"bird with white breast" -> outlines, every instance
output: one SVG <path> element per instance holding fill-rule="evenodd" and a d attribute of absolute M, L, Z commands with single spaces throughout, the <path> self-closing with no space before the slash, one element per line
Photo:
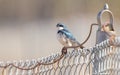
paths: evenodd
<path fill-rule="evenodd" d="M 73 46 L 77 47 L 75 46 L 80 46 L 81 49 L 85 48 L 84 47 L 80 45 L 80 44 L 73 35 L 67 28 L 64 24 L 60 23 L 59 22 L 56 26 L 58 29 L 57 36 L 59 37 L 57 37 L 60 43 L 65 47 L 75 47 Z M 79 48 L 74 48 L 75 50 Z"/>

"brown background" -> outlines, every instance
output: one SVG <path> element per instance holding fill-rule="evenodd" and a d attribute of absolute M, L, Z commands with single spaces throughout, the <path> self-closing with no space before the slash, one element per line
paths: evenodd
<path fill-rule="evenodd" d="M 57 41 L 56 36 L 57 28 L 56 30 L 56 25 L 57 23 L 61 22 L 67 25 L 68 29 L 72 32 L 77 39 L 78 41 L 83 42 L 88 34 L 89 32 L 90 25 L 91 23 L 95 23 L 97 22 L 96 17 L 98 12 L 102 9 L 104 5 L 107 0 L 0 0 L 0 61 L 2 60 L 6 61 L 7 60 L 17 60 L 24 59 L 22 60 L 31 59 L 35 59 L 47 56 L 53 53 L 56 53 L 61 51 L 62 45 Z M 110 9 L 113 13 L 115 18 L 114 26 L 116 31 L 119 37 L 120 28 L 119 30 L 120 24 L 120 1 L 118 0 L 109 0 L 108 2 Z M 95 44 L 96 33 L 97 27 L 94 27 L 92 34 L 89 40 L 85 45 L 88 48 L 94 46 Z M 104 20 L 106 20 L 108 16 L 104 15 Z"/>

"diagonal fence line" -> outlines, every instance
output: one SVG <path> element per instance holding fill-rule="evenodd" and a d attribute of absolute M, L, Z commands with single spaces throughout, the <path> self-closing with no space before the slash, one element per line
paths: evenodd
<path fill-rule="evenodd" d="M 106 40 L 98 44 L 93 47 L 87 49 L 87 48 L 82 49 L 78 50 L 73 50 L 69 51 L 66 55 L 56 54 L 40 59 L 41 58 L 30 60 L 22 61 L 17 61 L 9 62 L 11 61 L 5 62 L 0 61 L 0 75 L 120 75 L 120 37 L 117 37 L 113 43 L 114 46 L 111 46 L 110 42 L 109 44 L 109 40 Z"/>

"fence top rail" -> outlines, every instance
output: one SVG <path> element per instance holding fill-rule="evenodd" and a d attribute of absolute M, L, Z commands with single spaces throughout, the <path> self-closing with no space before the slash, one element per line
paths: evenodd
<path fill-rule="evenodd" d="M 7 68 L 9 65 L 10 67 L 10 65 L 23 70 L 28 70 L 33 69 L 37 66 L 44 65 L 50 63 L 55 62 L 56 59 L 56 62 L 58 58 L 59 59 L 61 55 L 62 54 L 59 53 L 51 55 L 47 57 L 46 57 L 39 59 L 41 58 L 29 60 L 22 61 L 24 60 L 17 61 L 13 60 L 15 61 L 8 61 L 6 62 L 0 61 L 0 68 Z M 78 50 L 74 50 L 70 51 L 65 55 L 64 55 L 62 60 L 63 60 L 68 57 L 76 56 L 80 55 L 78 56 L 82 56 L 86 58 L 87 56 L 88 55 L 95 51 L 104 49 L 105 48 L 109 47 L 112 45 L 109 43 L 109 39 L 108 39 L 104 41 L 98 44 L 97 44 L 93 47 L 81 49 L 77 51 Z M 111 44 L 117 47 L 119 47 L 120 45 L 120 37 L 116 37 L 113 43 Z M 26 68 L 22 69 L 22 67 L 24 67 L 28 66 L 29 65 L 30 66 L 31 64 L 32 67 L 28 69 Z M 81 50 L 83 53 L 84 54 L 81 54 Z M 41 63 L 46 63 L 44 64 L 39 64 Z M 51 65 L 53 64 L 48 64 Z M 20 66 L 21 66 L 21 67 L 17 67 Z"/>

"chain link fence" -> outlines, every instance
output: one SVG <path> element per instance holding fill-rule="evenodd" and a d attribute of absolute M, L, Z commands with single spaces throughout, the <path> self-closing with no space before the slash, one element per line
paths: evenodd
<path fill-rule="evenodd" d="M 37 59 L 22 61 L 23 60 L 17 61 L 9 62 L 11 61 L 6 62 L 6 63 L 1 61 L 0 64 L 0 71 L 1 75 L 120 75 L 120 41 L 120 37 L 117 37 L 113 43 L 114 46 L 111 46 L 108 39 L 95 46 L 87 49 L 87 48 L 82 49 L 84 50 L 72 50 L 68 52 L 67 53 L 66 55 L 56 54 L 40 59 L 39 58 Z"/>

